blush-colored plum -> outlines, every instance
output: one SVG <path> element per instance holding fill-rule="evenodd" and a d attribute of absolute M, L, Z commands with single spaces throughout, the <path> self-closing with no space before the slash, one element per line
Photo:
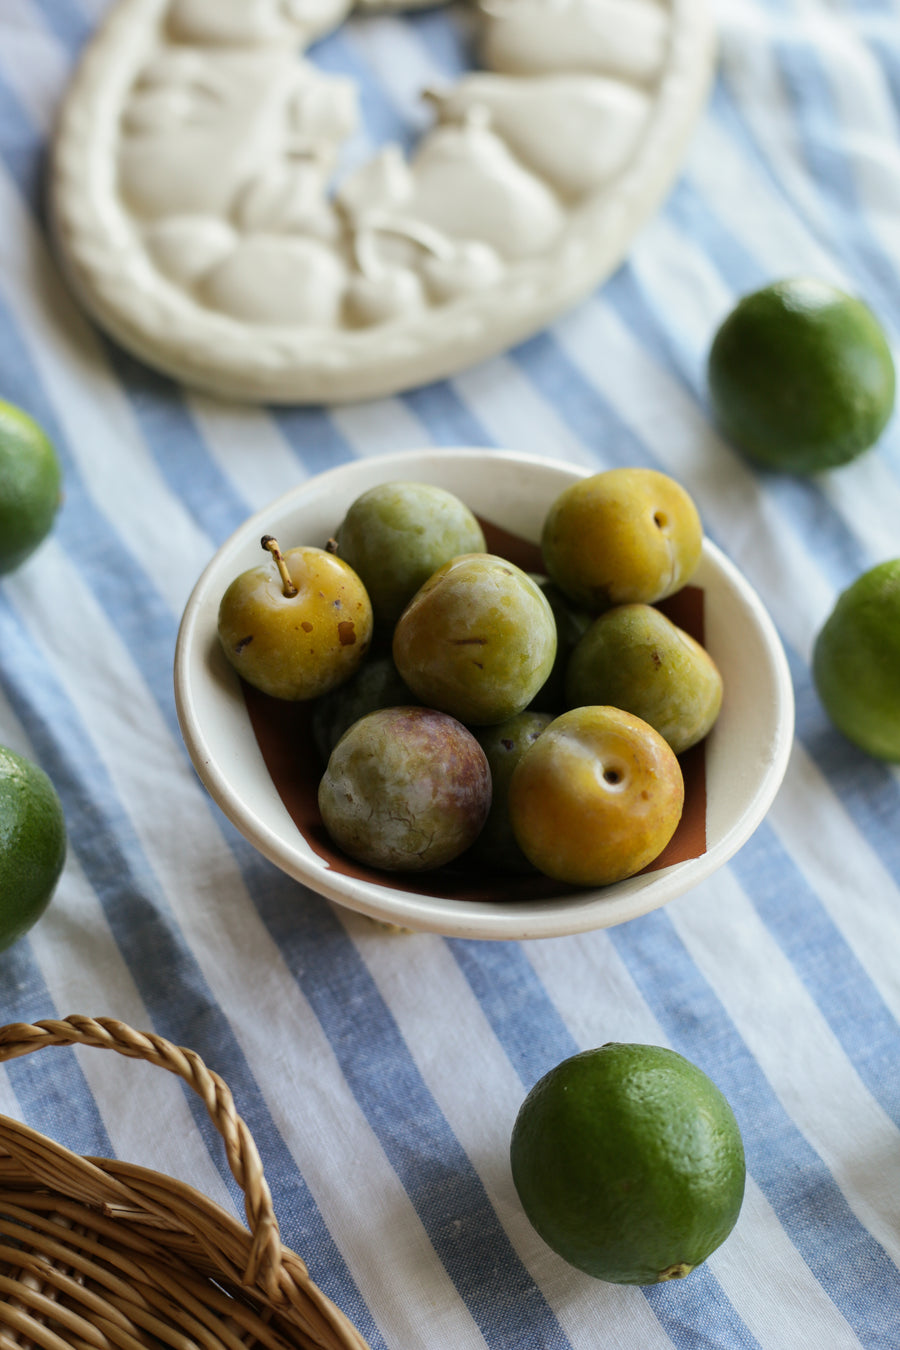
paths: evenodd
<path fill-rule="evenodd" d="M 318 804 L 326 830 L 338 847 L 351 857 L 371 867 L 391 871 L 422 871 L 437 868 L 454 860 L 474 843 L 486 820 L 491 803 L 491 778 L 486 756 L 472 733 L 454 718 L 430 708 L 398 707 L 373 711 L 354 723 L 334 748 L 318 789 Z"/>
<path fill-rule="evenodd" d="M 556 652 L 556 623 L 548 600 L 534 580 L 514 564 L 493 554 L 475 553 L 459 556 L 444 565 L 419 589 L 402 614 L 394 630 L 393 655 L 399 673 L 423 704 L 446 711 L 467 725 L 480 726 L 501 722 L 525 709 L 551 673 Z"/>
<path fill-rule="evenodd" d="M 699 513 L 689 493 L 665 473 L 640 467 L 610 469 L 583 479 L 563 490 L 550 506 L 543 526 L 541 544 L 545 570 L 570 600 L 596 614 L 613 605 L 634 602 L 653 603 L 679 591 L 693 575 L 701 557 L 703 533 Z"/>
<path fill-rule="evenodd" d="M 513 832 L 523 852 L 538 870 L 555 879 L 579 886 L 604 886 L 633 875 L 655 859 L 667 845 L 680 820 L 684 799 L 684 785 L 679 761 L 665 740 L 648 724 L 621 709 L 585 705 L 556 717 L 521 757 L 511 776 L 508 801 Z"/>
<path fill-rule="evenodd" d="M 641 603 L 614 607 L 598 617 L 580 640 L 569 659 L 566 680 L 567 705 L 610 704 L 635 714 L 655 728 L 678 755 L 705 737 L 715 723 L 722 705 L 723 688 L 721 674 L 706 649 L 656 608 Z"/>

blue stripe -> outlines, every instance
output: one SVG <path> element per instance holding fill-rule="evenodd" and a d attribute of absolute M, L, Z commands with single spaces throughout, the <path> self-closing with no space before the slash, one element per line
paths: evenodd
<path fill-rule="evenodd" d="M 450 939 L 448 945 L 513 1067 L 527 1089 L 561 1060 L 578 1052 L 581 1048 L 567 1030 L 520 944 L 512 942 L 499 943 L 476 940 Z"/>
<path fill-rule="evenodd" d="M 435 1250 L 489 1345 L 502 1345 L 505 1350 L 564 1350 L 570 1344 L 547 1303 L 516 1255 L 472 1165 L 450 1129 L 419 1072 L 391 1014 L 332 911 L 324 901 L 307 897 L 298 905 L 296 888 L 282 878 L 267 874 L 254 880 L 253 891 L 267 926 L 321 1024 L 354 1096 L 403 1186 Z"/>
<path fill-rule="evenodd" d="M 320 40 L 309 51 L 309 58 L 322 72 L 335 76 L 348 77 L 355 81 L 357 88 L 360 133 L 373 149 L 388 143 L 397 143 L 408 153 L 417 139 L 417 133 L 389 97 L 389 92 L 375 82 L 373 71 L 352 41 L 345 26 Z"/>
<path fill-rule="evenodd" d="M 433 443 L 439 445 L 492 446 L 495 441 L 450 381 L 444 381 L 404 394 L 403 401 L 426 428 Z"/>
<path fill-rule="evenodd" d="M 779 844 L 770 827 L 763 825 L 732 861 L 732 870 L 751 896 L 756 909 L 808 991 L 872 1097 L 900 1129 L 900 1078 L 894 1070 L 900 1056 L 900 1028 L 867 974 L 792 858 Z M 854 904 L 865 904 L 864 894 L 847 897 Z"/>
<path fill-rule="evenodd" d="M 533 1338 L 542 1322 L 547 1329 L 544 1343 L 549 1350 L 562 1350 L 567 1344 L 550 1312 L 509 1245 L 474 1172 L 430 1098 L 402 1044 L 397 1043 L 396 1031 L 393 1044 L 385 1040 L 385 1058 L 429 1125 L 429 1135 L 443 1137 L 446 1159 L 435 1176 L 430 1168 L 420 1172 L 413 1148 L 413 1134 L 405 1140 L 382 1139 L 383 1146 L 406 1184 L 436 1248 L 451 1275 L 462 1281 L 466 1300 L 476 1299 L 475 1318 L 488 1329 L 493 1326 L 497 1307 L 482 1292 L 477 1296 L 464 1288 L 463 1264 L 483 1242 L 486 1262 L 490 1254 L 494 1267 L 502 1253 L 505 1281 L 516 1290 L 522 1309 L 521 1341 L 511 1344 L 540 1345 Z M 153 970 L 168 969 L 177 980 L 180 995 L 179 1038 L 208 1057 L 210 1042 L 222 1048 L 222 1062 L 244 1064 L 239 1050 L 187 952 L 166 950 L 167 930 L 162 926 L 153 935 L 164 951 L 148 964 Z M 266 920 L 280 946 L 299 941 L 296 914 L 292 913 L 288 933 L 277 931 L 284 916 L 283 892 L 297 890 L 232 835 L 231 842 L 245 872 L 255 873 L 251 893 L 257 896 L 264 887 L 279 892 L 279 902 Z M 146 918 L 118 904 L 116 936 L 130 967 L 147 960 L 148 951 Z M 385 1128 L 381 1105 L 373 1093 L 379 1075 L 362 1074 L 357 1064 L 339 1055 L 344 1071 L 376 1130 Z M 172 436 L 171 419 L 177 412 L 163 401 L 164 416 L 154 416 L 158 404 L 136 406 L 151 450 L 159 456 L 160 441 Z M 266 1136 L 276 1133 L 262 1107 L 248 1121 L 266 1157 L 277 1158 L 272 1173 L 287 1190 L 290 1181 L 277 1160 L 280 1142 Z M 435 1232 L 438 1221 L 432 1199 L 452 1183 L 443 1168 L 452 1166 L 460 1199 L 454 1211 L 464 1222 Z M 141 991 L 153 1013 L 154 1023 L 165 1035 L 166 1008 L 157 1008 L 158 990 L 151 979 Z M 315 1005 L 328 995 L 313 979 L 314 971 L 299 981 L 321 1019 L 323 1011 Z M 347 1040 L 347 1029 L 326 1024 L 325 1029 L 337 1052 Z M 333 931 L 342 939 L 341 968 L 350 964 L 353 949 L 336 924 Z M 277 416 L 288 435 L 300 416 L 291 409 Z M 390 1017 L 372 988 L 365 989 L 366 1001 L 378 1001 L 386 1032 Z M 371 1009 L 365 1027 L 360 1029 L 368 1056 L 374 1015 Z M 176 488 L 185 462 L 178 456 L 168 466 Z M 168 701 L 170 672 L 166 671 L 165 696 L 158 682 L 152 686 L 157 702 Z M 55 691 L 45 714 L 64 706 L 64 690 Z M 99 837 L 85 822 L 76 829 L 79 838 Z M 47 407 L 40 409 L 40 419 L 50 428 L 51 410 Z M 305 431 L 311 422 L 322 423 L 312 414 L 300 418 Z M 116 858 L 116 876 L 121 887 L 123 863 Z M 332 1024 L 340 1011 L 324 1004 Z M 362 966 L 357 962 L 356 979 L 366 981 Z M 195 988 L 196 1007 L 190 1010 L 190 988 Z M 81 756 L 82 772 L 88 761 L 86 747 Z M 206 516 L 205 500 L 199 500 L 196 507 Z M 296 1173 L 291 1163 L 290 1184 L 296 1185 Z M 157 378 L 148 374 L 145 383 L 153 387 Z M 110 800 L 103 814 L 110 815 L 114 806 Z M 346 1292 L 339 1301 L 350 1310 Z M 99 783 L 100 766 L 90 778 Z M 158 896 L 155 903 L 163 909 L 165 898 Z M 120 822 L 117 834 L 126 827 Z M 233 1069 L 230 1076 L 235 1089 Z"/>
<path fill-rule="evenodd" d="M 91 35 L 93 27 L 75 0 L 31 0 L 31 4 L 41 15 L 48 28 L 66 50 L 70 58 L 75 56 Z"/>
<path fill-rule="evenodd" d="M 212 1066 L 228 1064 L 228 1081 L 265 1160 L 270 1183 L 277 1193 L 295 1197 L 285 1225 L 286 1240 L 293 1246 L 296 1233 L 306 1245 L 302 1253 L 343 1308 L 370 1337 L 376 1336 L 369 1314 L 278 1131 L 259 1096 L 251 1070 L 178 929 L 162 891 L 102 764 L 62 686 L 55 683 L 20 631 L 9 624 L 2 629 L 0 647 L 22 682 L 16 691 L 23 718 L 29 707 L 39 723 L 55 730 L 55 740 L 47 739 L 43 761 L 63 800 L 72 845 L 106 915 L 117 944 L 148 1009 L 155 1029 L 178 1043 L 191 1045 Z M 134 596 L 147 588 L 140 569 L 130 566 L 103 517 L 93 516 L 85 503 L 77 517 L 91 528 L 96 565 L 91 576 L 96 595 L 148 683 L 149 689 L 177 739 L 171 691 L 171 657 L 175 636 L 174 620 L 165 618 L 166 632 L 155 633 L 148 661 L 147 632 L 135 616 L 153 613 L 149 601 L 135 609 Z M 10 327 L 0 331 L 0 348 L 19 354 L 28 407 L 53 436 L 63 462 L 67 495 L 81 493 L 75 465 L 34 369 L 26 365 L 25 349 Z M 190 1093 L 190 1107 L 217 1167 L 239 1206 L 243 1203 L 225 1161 L 221 1145 L 200 1101 Z M 80 545 L 76 558 L 92 554 Z M 61 542 L 65 541 L 65 521 L 60 521 Z M 118 557 L 119 565 L 111 568 L 109 558 Z M 219 820 L 211 801 L 207 809 Z"/>
<path fill-rule="evenodd" d="M 775 48 L 788 89 L 796 107 L 804 110 L 797 118 L 797 130 L 811 174 L 838 227 L 839 233 L 857 263 L 854 272 L 861 268 L 875 294 L 888 298 L 894 312 L 900 299 L 900 286 L 894 265 L 885 255 L 867 226 L 844 147 L 845 138 L 821 64 L 813 47 L 799 42 L 776 43 Z"/>
<path fill-rule="evenodd" d="M 566 355 L 551 331 L 538 334 L 516 348 L 511 355 L 529 382 L 582 443 L 585 449 L 599 467 L 615 467 L 623 465 L 656 466 L 646 446 L 622 420 L 596 387 Z M 598 363 L 603 355 L 598 352 Z"/>
<path fill-rule="evenodd" d="M 287 1202 L 279 1214 L 287 1243 L 298 1246 L 317 1278 L 376 1345 L 383 1345 L 318 1210 L 260 1096 L 251 1071 L 221 1009 L 217 1006 L 193 957 L 185 945 L 158 882 L 122 808 L 104 767 L 63 688 L 53 681 L 6 605 L 0 605 L 0 643 L 21 683 L 6 693 L 24 724 L 32 718 L 36 737 L 42 725 L 56 730 L 41 737 L 41 761 L 59 791 L 65 813 L 71 849 L 96 894 L 117 945 L 151 1017 L 154 1029 L 175 1042 L 193 1047 L 213 1069 L 227 1065 L 226 1077 L 263 1158 L 271 1188 Z M 226 1163 L 223 1147 L 200 1099 L 186 1088 L 189 1105 L 207 1148 L 241 1213 L 244 1201 Z M 84 1151 L 110 1152 L 109 1141 Z M 67 1118 L 62 1114 L 63 1142 L 69 1143 Z M 89 1096 L 84 1111 L 92 1111 Z"/>
<path fill-rule="evenodd" d="M 36 213 L 41 196 L 43 140 L 38 131 L 25 116 L 17 97 L 5 82 L 0 78 L 0 152 L 9 173 L 25 200 L 31 204 Z"/>
<path fill-rule="evenodd" d="M 796 733 L 855 826 L 876 854 L 896 885 L 900 887 L 900 839 L 896 824 L 900 817 L 900 784 L 893 769 L 863 752 L 833 727 L 819 700 L 809 674 L 794 673 L 796 713 Z"/>
<path fill-rule="evenodd" d="M 63 469 L 64 499 L 54 525 L 54 535 L 68 557 L 84 560 L 90 569 L 90 580 L 97 596 L 131 651 L 137 654 L 137 666 L 156 689 L 167 688 L 171 681 L 171 653 L 177 629 L 169 609 L 147 575 L 139 568 L 125 540 L 87 492 L 69 448 L 67 437 L 28 353 L 26 341 L 5 305 L 0 301 L 0 349 L 5 353 L 3 365 L 3 396 L 24 409 L 42 426 L 56 448 Z M 161 703 L 173 734 L 177 734 L 177 723 L 170 697 Z"/>
<path fill-rule="evenodd" d="M 25 1123 L 77 1153 L 98 1156 L 111 1156 L 112 1147 L 101 1117 L 77 1059 L 71 1053 L 49 1050 L 5 1062 L 4 1066 L 17 1100 L 20 1114 Z M 61 1014 L 55 1006 L 34 955 L 29 936 L 0 953 L 0 980 L 4 993 L 3 1019 L 7 1022 L 20 1021 L 29 1023 Z M 35 716 L 29 702 L 4 683 L 4 692 L 30 743 L 29 756 L 44 768 L 52 761 L 52 745 L 42 720 Z M 0 639 L 15 620 L 0 588 Z"/>
<path fill-rule="evenodd" d="M 215 462 L 185 403 L 185 393 L 178 384 L 138 361 L 112 342 L 103 339 L 110 365 L 129 401 L 141 434 L 174 497 L 181 500 L 216 545 L 222 542 L 247 515 L 248 506 Z M 190 473 L 185 472 L 185 464 L 190 465 Z"/>
<path fill-rule="evenodd" d="M 725 1094 L 737 1116 L 744 1138 L 749 1171 L 773 1207 L 790 1239 L 865 1347 L 887 1346 L 881 1338 L 896 1327 L 892 1311 L 900 1296 L 900 1272 L 852 1212 L 830 1173 L 782 1108 L 757 1063 L 737 1033 L 724 1008 L 691 961 L 664 910 L 610 931 L 614 945 L 670 1043 L 702 1067 Z M 841 1263 L 834 1261 L 835 1237 L 840 1232 Z"/>
<path fill-rule="evenodd" d="M 528 1089 L 557 1063 L 584 1048 L 575 1041 L 518 943 L 497 944 L 456 939 L 449 942 L 450 948 L 502 1047 Z M 680 1350 L 692 1350 L 704 1341 L 696 1339 L 710 1331 L 723 1338 L 710 1343 L 748 1350 L 757 1350 L 759 1344 L 745 1326 L 710 1269 L 704 1265 L 693 1272 L 689 1280 L 641 1288 L 665 1332 Z"/>
<path fill-rule="evenodd" d="M 413 30 L 418 40 L 422 42 L 435 64 L 440 67 L 446 81 L 456 80 L 467 72 L 475 63 L 471 34 L 464 20 L 464 16 L 453 7 L 443 13 L 436 9 L 428 9 L 418 12 L 411 12 L 405 16 L 405 21 Z"/>
<path fill-rule="evenodd" d="M 277 407 L 270 410 L 279 429 L 310 475 L 314 475 L 352 460 L 355 456 L 352 447 L 325 410 L 314 407 Z"/>

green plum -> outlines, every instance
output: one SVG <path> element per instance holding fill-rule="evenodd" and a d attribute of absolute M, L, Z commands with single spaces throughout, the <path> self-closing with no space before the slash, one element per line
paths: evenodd
<path fill-rule="evenodd" d="M 681 817 L 684 799 L 684 783 L 678 759 L 665 740 L 647 723 L 620 709 L 604 706 L 583 706 L 556 717 L 519 759 L 509 782 L 509 812 L 514 834 L 524 853 L 538 870 L 557 880 L 579 886 L 603 886 L 631 876 L 656 859 L 668 843 Z"/>
<path fill-rule="evenodd" d="M 272 556 L 269 564 L 246 570 L 231 582 L 221 599 L 218 614 L 218 635 L 225 656 L 241 678 L 270 696 L 296 702 L 317 698 L 347 680 L 358 670 L 369 648 L 374 630 L 371 603 L 360 578 L 345 562 L 325 550 L 305 545 L 281 553 L 276 541 L 267 534 L 260 544 Z"/>
<path fill-rule="evenodd" d="M 508 801 L 509 783 L 514 769 L 520 758 L 553 719 L 550 713 L 527 710 L 500 724 L 477 729 L 475 734 L 486 755 L 492 779 L 492 801 L 487 821 L 469 853 L 469 859 L 490 871 L 515 875 L 528 875 L 536 870 L 523 853 L 515 837 L 509 816 Z"/>
<path fill-rule="evenodd" d="M 352 502 L 335 536 L 338 555 L 348 562 L 361 577 L 369 593 L 377 623 L 394 623 L 417 590 L 440 566 L 457 555 L 485 550 L 484 531 L 471 511 L 458 497 L 443 488 L 419 482 L 394 481 L 372 487 Z"/>
<path fill-rule="evenodd" d="M 351 857 L 370 866 L 388 871 L 425 871 L 450 863 L 472 845 L 484 825 L 491 803 L 491 779 L 487 759 L 473 734 L 454 718 L 430 708 L 398 707 L 376 710 L 352 724 L 335 747 L 318 788 L 318 803 L 325 827 L 335 844 Z"/>
<path fill-rule="evenodd" d="M 380 708 L 413 705 L 418 702 L 398 673 L 390 655 L 371 653 L 351 679 L 318 699 L 312 711 L 311 728 L 314 742 L 323 762 L 327 763 L 330 754 L 345 731 L 356 721 L 365 715 Z"/>
<path fill-rule="evenodd" d="M 553 612 L 557 631 L 557 651 L 553 667 L 548 678 L 531 703 L 531 709 L 558 714 L 566 709 L 565 680 L 569 659 L 575 647 L 592 622 L 593 615 L 570 601 L 555 583 L 545 576 L 534 576 L 536 581 L 546 596 Z"/>
<path fill-rule="evenodd" d="M 477 726 L 501 722 L 525 709 L 549 676 L 556 654 L 556 623 L 548 600 L 534 580 L 514 564 L 490 553 L 470 553 L 451 560 L 438 569 L 409 602 L 394 630 L 393 655 L 399 673 L 423 704 L 448 712 L 466 725 Z"/>
<path fill-rule="evenodd" d="M 566 673 L 566 694 L 568 707 L 590 704 L 610 704 L 634 714 L 654 727 L 678 755 L 705 737 L 715 722 L 721 708 L 723 689 L 721 674 L 706 649 L 656 608 L 642 604 L 616 606 L 597 617 L 573 651 Z"/>
<path fill-rule="evenodd" d="M 701 558 L 703 531 L 697 508 L 686 490 L 667 475 L 649 468 L 617 468 L 589 476 L 563 490 L 550 506 L 542 530 L 541 546 L 545 570 L 570 600 L 596 614 L 613 605 L 632 602 L 653 603 L 675 593 L 689 581 Z"/>

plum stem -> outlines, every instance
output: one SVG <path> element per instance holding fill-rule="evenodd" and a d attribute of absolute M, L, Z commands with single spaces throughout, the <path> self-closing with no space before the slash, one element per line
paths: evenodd
<path fill-rule="evenodd" d="M 261 547 L 270 553 L 274 560 L 282 580 L 282 588 L 285 598 L 292 598 L 298 594 L 298 589 L 293 582 L 277 541 L 272 535 L 264 535 L 261 540 Z"/>

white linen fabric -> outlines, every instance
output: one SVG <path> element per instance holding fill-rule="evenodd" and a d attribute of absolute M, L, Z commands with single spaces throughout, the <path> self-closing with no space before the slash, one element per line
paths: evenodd
<path fill-rule="evenodd" d="M 86 319 L 58 274 L 47 239 L 43 177 L 55 110 L 76 57 L 106 6 L 103 0 L 0 0 L 0 395 L 28 409 L 54 438 L 65 468 L 65 501 L 50 540 L 0 587 L 0 741 L 38 760 L 64 802 L 71 844 L 57 898 L 30 936 L 0 956 L 0 1022 L 82 1013 L 117 1017 L 192 1047 L 228 1080 L 262 1154 L 285 1239 L 377 1350 L 664 1350 L 844 1350 L 900 1344 L 900 775 L 856 750 L 830 727 L 810 683 L 810 646 L 837 593 L 869 565 L 900 554 L 900 436 L 895 419 L 874 451 L 832 474 L 802 481 L 756 471 L 719 437 L 709 415 L 704 360 L 715 328 L 740 295 L 775 278 L 811 272 L 862 296 L 881 318 L 896 350 L 900 325 L 900 5 L 894 0 L 717 0 L 721 60 L 712 97 L 675 188 L 606 286 L 533 340 L 448 382 L 368 405 L 295 410 L 228 406 L 181 388 L 125 355 Z M 726 869 L 665 909 L 610 931 L 518 945 L 393 935 L 310 894 L 266 863 L 230 828 L 195 776 L 176 728 L 171 663 L 182 605 L 216 546 L 253 510 L 320 469 L 387 450 L 458 444 L 508 447 L 597 468 L 640 463 L 670 472 L 694 494 L 709 534 L 745 572 L 772 613 L 789 654 L 797 701 L 797 736 L 785 783 L 765 822 Z M 669 1044 L 705 1069 L 731 1100 L 747 1144 L 747 1198 L 732 1238 L 687 1280 L 645 1289 L 608 1286 L 571 1270 L 538 1240 L 518 1207 L 508 1167 L 508 1133 L 528 1087 L 566 1055 L 613 1039 Z M 98 1053 L 53 1050 L 0 1070 L 0 1107 L 81 1153 L 121 1156 L 181 1177 L 228 1207 L 241 1203 L 201 1105 L 157 1071 Z M 361 81 L 371 143 L 416 134 L 415 89 L 466 66 L 465 18 L 454 6 L 352 20 L 311 56 Z"/>

